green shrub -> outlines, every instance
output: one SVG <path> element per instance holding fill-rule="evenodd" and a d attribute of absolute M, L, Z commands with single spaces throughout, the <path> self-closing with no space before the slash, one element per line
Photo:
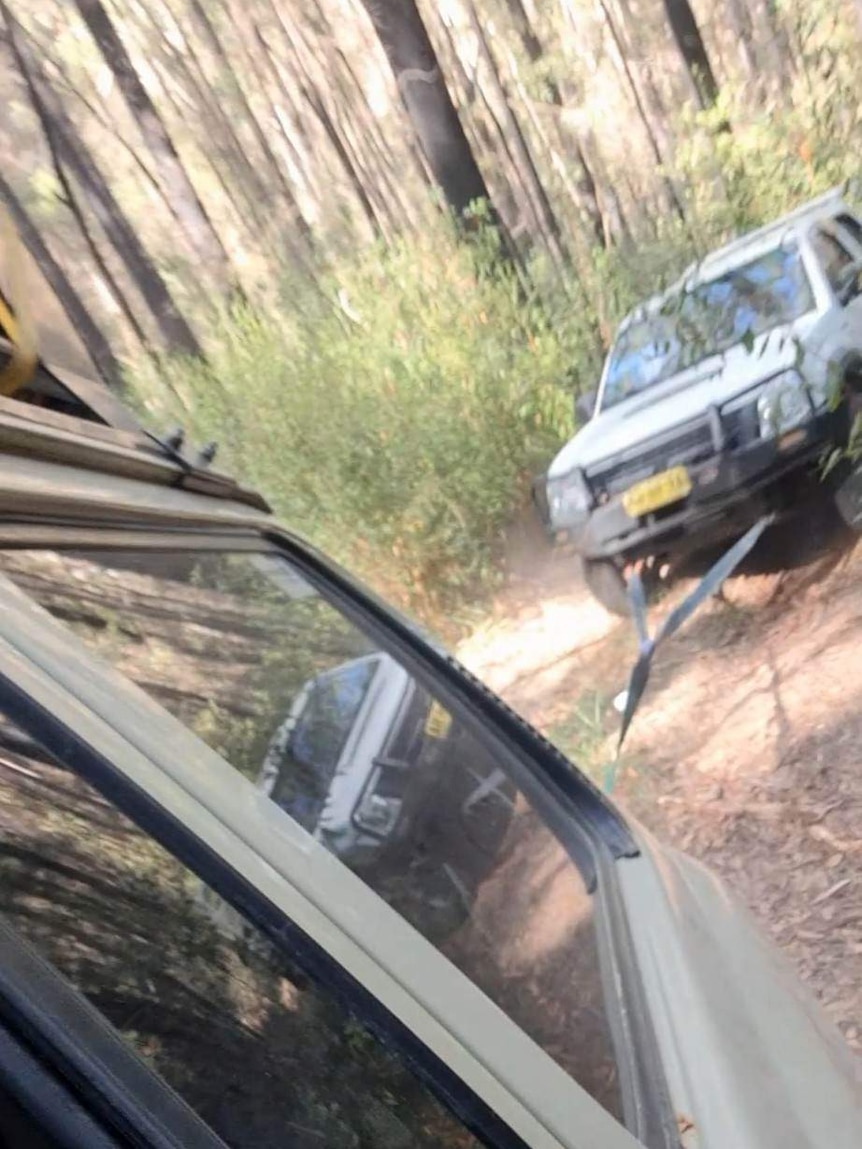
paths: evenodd
<path fill-rule="evenodd" d="M 603 352 L 619 319 L 633 304 L 665 286 L 690 263 L 736 232 L 758 225 L 854 173 L 862 135 L 854 96 L 862 79 L 854 51 L 834 38 L 844 28 L 801 7 L 798 39 L 804 50 L 788 87 L 766 115 L 745 89 L 724 85 L 720 106 L 680 124 L 675 169 L 667 173 L 687 206 L 685 221 L 670 215 L 653 222 L 651 235 L 581 258 L 565 282 L 547 266 L 531 265 L 528 286 L 501 263 L 481 217 L 469 244 L 438 218 L 423 231 L 337 261 L 316 280 L 299 276 L 281 285 L 279 300 L 266 310 L 239 304 L 223 316 L 208 342 L 208 363 L 172 360 L 158 370 L 142 365 L 131 372 L 132 390 L 155 423 L 180 420 L 198 440 L 214 438 L 222 445 L 219 462 L 264 491 L 283 520 L 359 572 L 383 594 L 451 633 L 467 604 L 477 602 L 494 583 L 503 532 L 527 497 L 529 483 L 572 431 L 572 396 L 597 384 Z"/>
<path fill-rule="evenodd" d="M 571 431 L 571 368 L 596 351 L 585 347 L 580 312 L 568 316 L 562 302 L 554 309 L 525 293 L 513 274 L 488 259 L 477 264 L 475 251 L 442 226 L 435 233 L 404 239 L 388 249 L 367 251 L 332 271 L 318 286 L 298 281 L 285 285 L 281 305 L 267 314 L 241 304 L 222 317 L 207 363 L 178 360 L 133 372 L 131 384 L 142 405 L 159 424 L 179 418 L 198 440 L 215 438 L 222 446 L 220 461 L 263 490 L 286 522 L 357 569 L 385 593 L 430 619 L 445 618 L 489 583 L 501 534 L 528 490 L 529 480 Z"/>

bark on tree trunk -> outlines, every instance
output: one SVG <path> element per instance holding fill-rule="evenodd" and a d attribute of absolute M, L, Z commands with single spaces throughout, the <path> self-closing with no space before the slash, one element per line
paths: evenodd
<path fill-rule="evenodd" d="M 351 122 L 350 110 L 358 107 L 362 110 L 356 118 L 359 122 L 355 134 L 358 139 L 364 140 L 371 167 L 376 167 L 380 173 L 381 193 L 384 201 L 391 205 L 398 204 L 407 226 L 420 226 L 410 201 L 409 189 L 406 195 L 402 157 L 393 153 L 369 108 L 362 84 L 344 53 L 337 48 L 330 63 L 336 78 L 340 99 L 336 98 L 348 110 L 347 121 Z M 408 151 L 415 163 L 417 171 L 427 183 L 421 164 L 416 156 L 415 141 L 411 141 L 412 146 Z"/>
<path fill-rule="evenodd" d="M 222 68 L 224 78 L 227 82 L 247 125 L 251 131 L 258 149 L 287 207 L 291 223 L 296 229 L 299 242 L 293 241 L 297 253 L 305 253 L 313 247 L 313 238 L 310 226 L 303 215 L 292 188 L 285 177 L 246 95 L 242 84 L 233 67 L 230 57 L 226 51 L 216 30 L 200 0 L 190 0 L 190 6 L 199 30 Z"/>
<path fill-rule="evenodd" d="M 545 54 L 543 45 L 531 22 L 522 0 L 504 0 L 526 56 L 533 63 L 537 63 L 542 60 Z M 553 104 L 562 107 L 564 103 L 558 82 L 554 76 L 546 76 L 545 80 L 550 100 Z"/>
<path fill-rule="evenodd" d="M 80 339 L 103 381 L 113 389 L 121 386 L 121 369 L 104 334 L 94 321 L 74 286 L 45 243 L 39 230 L 9 184 L 0 171 L 0 199 L 6 207 L 22 241 L 53 291 L 76 333 Z"/>
<path fill-rule="evenodd" d="M 113 75 L 145 143 L 155 161 L 158 178 L 164 187 L 170 210 L 188 238 L 198 259 L 208 268 L 221 284 L 228 285 L 233 278 L 227 254 L 186 171 L 162 118 L 146 90 L 122 41 L 101 0 L 75 0 L 75 4 Z"/>
<path fill-rule="evenodd" d="M 103 230 L 147 304 L 168 347 L 188 355 L 201 355 L 200 345 L 191 328 L 179 312 L 166 284 L 141 243 L 66 113 L 31 50 L 23 30 L 10 16 L 5 0 L 0 0 L 0 9 L 9 29 L 9 41 L 43 131 L 63 161 L 74 174 Z"/>
<path fill-rule="evenodd" d="M 561 271 L 568 254 L 565 248 L 557 218 L 544 186 L 538 174 L 533 157 L 523 133 L 521 126 L 512 108 L 510 98 L 500 78 L 496 63 L 472 0 L 467 0 L 466 9 L 476 36 L 480 54 L 485 63 L 489 81 L 494 90 L 503 115 L 509 142 L 523 181 L 532 203 L 546 249 Z"/>
<path fill-rule="evenodd" d="M 363 178 L 357 170 L 349 151 L 316 89 L 311 84 L 302 86 L 303 97 L 317 118 L 344 170 L 347 178 L 375 235 L 381 236 L 383 231 L 367 192 Z"/>
<path fill-rule="evenodd" d="M 684 64 L 689 74 L 699 102 L 702 108 L 706 109 L 714 105 L 718 97 L 719 89 L 703 39 L 693 13 L 689 0 L 663 0 L 665 11 L 672 34 Z"/>
<path fill-rule="evenodd" d="M 414 0 L 363 0 L 363 4 L 379 38 L 396 80 L 400 95 L 433 175 L 447 202 L 458 216 L 463 216 L 473 202 L 479 200 L 491 202 L 489 193 L 442 75 L 433 47 Z"/>
<path fill-rule="evenodd" d="M 263 211 L 267 200 L 266 189 L 253 165 L 247 162 L 234 128 L 211 89 L 193 48 L 186 40 L 181 51 L 163 37 L 154 42 L 151 49 L 158 58 L 165 94 L 179 120 L 189 115 L 191 109 L 182 107 L 175 93 L 179 77 L 188 104 L 200 119 L 213 155 L 220 162 L 212 164 L 212 169 L 248 235 L 260 230 L 265 226 Z"/>
<path fill-rule="evenodd" d="M 309 109 L 329 142 L 350 187 L 374 236 L 384 237 L 386 230 L 378 208 L 372 201 L 370 185 L 374 182 L 363 171 L 356 151 L 346 133 L 342 131 L 327 107 L 320 84 L 309 66 L 309 58 L 316 66 L 318 62 L 291 24 L 274 6 L 273 15 L 278 25 L 288 60 L 288 66 L 299 97 Z M 323 75 L 324 84 L 337 71 L 330 60 L 330 68 Z M 273 65 L 280 77 L 282 71 L 280 62 L 273 61 Z M 293 96 L 285 86 L 285 95 L 293 102 Z"/>
<path fill-rule="evenodd" d="M 155 353 L 148 336 L 137 315 L 126 293 L 121 287 L 99 248 L 71 182 L 68 177 L 53 134 L 46 134 L 46 140 L 56 178 L 62 193 L 62 201 L 72 215 L 97 271 L 99 277 L 143 349 L 153 358 Z"/>
<path fill-rule="evenodd" d="M 742 71 L 747 79 L 757 80 L 759 76 L 758 60 L 754 43 L 754 33 L 751 13 L 745 0 L 728 0 L 727 6 L 730 28 L 736 41 L 736 46 Z"/>
<path fill-rule="evenodd" d="M 45 76 L 22 28 L 12 17 L 4 0 L 0 0 L 0 11 L 8 28 L 10 46 L 46 139 L 75 177 L 101 226 L 149 308 L 168 349 L 192 355 L 201 355 L 201 348 L 188 323 L 178 310 L 164 281 L 137 236 Z"/>
<path fill-rule="evenodd" d="M 487 102 L 476 81 L 475 74 L 469 75 L 459 52 L 451 24 L 445 15 L 438 11 L 436 17 L 440 35 L 454 79 L 453 91 L 474 155 L 497 155 L 493 135 L 486 119 L 472 112 L 478 100 L 487 111 Z M 511 240 L 518 223 L 521 208 L 516 188 L 517 174 L 513 172 L 513 162 L 507 151 L 505 158 L 509 163 L 496 163 L 493 175 L 492 189 L 495 205 Z M 488 118 L 496 125 L 496 119 L 489 113 Z"/>
<path fill-rule="evenodd" d="M 585 221 L 594 243 L 606 247 L 610 232 L 609 223 L 603 216 L 594 177 L 586 159 L 580 139 L 564 125 L 562 115 L 565 103 L 561 87 L 553 75 L 545 75 L 544 80 L 549 102 L 556 112 L 557 132 L 567 163 L 574 170 L 572 175 L 565 169 L 561 174 Z M 532 63 L 538 63 L 544 59 L 545 53 L 540 39 L 533 27 L 521 0 L 505 0 L 525 53 Z M 535 121 L 528 94 L 520 84 L 522 101 L 531 117 Z M 512 59 L 511 70 L 517 79 L 517 67 Z M 537 125 L 538 134 L 543 134 L 541 128 Z"/>
<path fill-rule="evenodd" d="M 645 131 L 648 143 L 658 168 L 660 172 L 663 165 L 663 157 L 656 129 L 652 123 L 643 102 L 629 62 L 614 18 L 605 0 L 599 0 L 599 4 L 605 19 L 605 23 L 609 33 L 615 62 L 619 71 L 625 78 Z M 668 209 L 672 210 L 682 221 L 685 217 L 682 202 L 673 183 L 663 172 L 660 176 L 662 196 Z"/>

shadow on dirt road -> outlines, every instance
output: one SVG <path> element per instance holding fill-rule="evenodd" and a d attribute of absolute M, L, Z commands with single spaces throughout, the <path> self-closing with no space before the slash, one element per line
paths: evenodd
<path fill-rule="evenodd" d="M 738 569 L 735 577 L 756 575 L 777 574 L 806 567 L 822 559 L 831 559 L 836 565 L 853 547 L 857 538 L 857 534 L 844 523 L 831 499 L 825 496 L 809 499 L 791 515 L 772 526 L 763 536 L 753 551 Z M 713 562 L 722 555 L 728 544 L 722 544 L 688 557 L 675 568 L 675 576 L 679 578 L 701 577 Z"/>

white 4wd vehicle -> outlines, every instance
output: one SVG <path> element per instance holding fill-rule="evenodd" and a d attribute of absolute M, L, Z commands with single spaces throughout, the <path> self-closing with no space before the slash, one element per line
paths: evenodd
<path fill-rule="evenodd" d="M 511 788 L 493 760 L 478 752 L 461 727 L 394 658 L 380 651 L 345 662 L 305 682 L 269 745 L 258 780 L 259 788 L 342 861 L 365 873 L 374 872 L 381 881 L 402 876 L 412 865 L 414 878 L 437 907 L 437 917 L 447 924 L 467 910 L 476 888 L 508 828 L 513 809 Z M 420 837 L 424 843 L 421 868 L 404 851 Z"/>
<path fill-rule="evenodd" d="M 623 568 L 639 558 L 672 554 L 742 532 L 763 513 L 788 508 L 828 447 L 846 440 L 849 410 L 862 382 L 862 299 L 858 277 L 862 266 L 862 225 L 835 191 L 707 256 L 668 291 L 637 308 L 623 321 L 605 364 L 590 419 L 554 459 L 547 476 L 548 520 L 558 540 L 571 542 L 583 558 L 588 586 L 603 605 L 620 614 L 627 610 Z M 842 387 L 851 402 L 835 403 Z"/>

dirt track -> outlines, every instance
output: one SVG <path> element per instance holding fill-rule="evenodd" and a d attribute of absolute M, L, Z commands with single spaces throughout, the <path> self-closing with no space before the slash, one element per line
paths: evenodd
<path fill-rule="evenodd" d="M 862 1052 L 862 680 L 859 651 L 862 634 L 862 548 L 836 531 L 826 511 L 817 507 L 764 542 L 755 567 L 727 583 L 724 598 L 710 602 L 658 656 L 648 692 L 632 728 L 613 792 L 642 822 L 718 870 L 787 953 L 854 1049 Z M 625 683 L 635 647 L 630 625 L 610 618 L 587 597 L 566 560 L 551 555 L 530 533 L 515 542 L 511 584 L 497 605 L 494 620 L 462 647 L 462 658 L 599 779 L 605 779 L 619 720 L 610 703 Z M 653 624 L 693 583 L 683 577 L 651 612 Z"/>

